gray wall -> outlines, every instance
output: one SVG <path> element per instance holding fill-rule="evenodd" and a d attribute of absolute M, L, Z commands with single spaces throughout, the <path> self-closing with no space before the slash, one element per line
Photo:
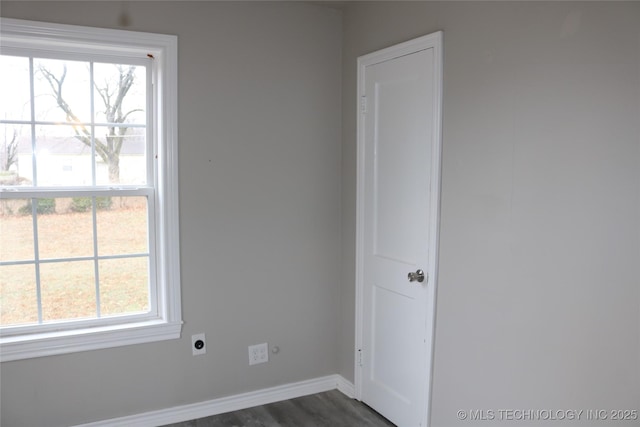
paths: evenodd
<path fill-rule="evenodd" d="M 460 409 L 640 409 L 640 3 L 512 3 L 351 2 L 344 12 L 343 77 L 343 289 L 341 302 L 345 320 L 353 316 L 356 141 L 356 57 L 437 30 L 444 30 L 444 106 L 441 231 L 432 422 L 434 427 L 504 425 L 505 421 L 458 421 L 455 413 Z M 342 335 L 341 374 L 352 379 L 353 328 L 347 320 Z"/>
<path fill-rule="evenodd" d="M 336 373 L 340 255 L 340 223 L 341 17 L 338 11 L 309 5 L 186 2 L 127 3 L 132 30 L 176 34 L 179 38 L 179 128 L 182 294 L 184 325 L 183 339 L 2 364 L 2 426 L 65 426 L 186 404 Z M 123 2 L 15 3 L 2 1 L 2 16 L 116 28 Z M 280 346 L 281 351 L 266 364 L 248 367 L 247 345 L 262 342 Z M 206 332 L 208 347 L 206 356 L 191 356 L 190 334 Z"/>

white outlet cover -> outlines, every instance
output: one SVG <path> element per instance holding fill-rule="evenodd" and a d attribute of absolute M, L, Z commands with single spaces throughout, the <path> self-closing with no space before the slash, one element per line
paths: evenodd
<path fill-rule="evenodd" d="M 261 344 L 253 345 L 248 347 L 249 359 L 249 365 L 253 365 L 268 362 L 268 343 L 263 343 Z"/>
<path fill-rule="evenodd" d="M 203 333 L 199 333 L 201 334 L 196 334 L 192 335 L 192 352 L 193 356 L 206 354 L 206 345 L 205 334 Z M 201 349 L 196 349 L 195 344 L 198 340 L 202 340 L 205 344 Z"/>

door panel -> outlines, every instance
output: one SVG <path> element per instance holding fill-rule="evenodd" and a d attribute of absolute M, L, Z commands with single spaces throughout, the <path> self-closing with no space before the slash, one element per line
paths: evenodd
<path fill-rule="evenodd" d="M 413 88 L 417 79 L 413 78 L 400 81 L 376 81 L 373 101 L 376 115 L 373 121 L 374 131 L 373 139 L 374 171 L 374 254 L 410 264 L 415 264 L 418 247 L 413 229 L 409 227 L 395 227 L 398 220 L 406 224 L 419 224 L 419 213 L 425 208 L 426 195 L 422 192 L 414 194 L 405 183 L 422 179 L 421 161 L 428 161 L 428 153 L 424 153 L 425 149 L 421 149 L 422 160 L 415 154 L 415 146 L 411 142 L 420 134 L 425 132 L 426 122 L 416 122 L 406 111 L 416 110 L 420 105 L 403 105 L 403 99 L 416 102 Z M 380 79 L 394 70 L 379 69 L 371 71 Z M 386 63 L 379 66 L 385 68 L 403 64 Z"/>

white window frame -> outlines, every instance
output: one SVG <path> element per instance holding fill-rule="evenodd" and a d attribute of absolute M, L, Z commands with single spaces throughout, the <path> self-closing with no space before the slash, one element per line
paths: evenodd
<path fill-rule="evenodd" d="M 154 190 L 149 197 L 149 203 L 155 206 L 150 232 L 155 234 L 155 262 L 151 263 L 156 280 L 150 291 L 156 297 L 157 309 L 152 318 L 146 317 L 136 320 L 126 316 L 110 318 L 108 322 L 97 322 L 93 320 L 72 322 L 78 327 L 56 330 L 47 325 L 30 326 L 21 334 L 0 334 L 0 362 L 16 360 L 179 338 L 182 327 L 180 291 L 178 166 L 177 55 L 177 36 L 56 24 L 0 18 L 0 51 L 22 50 L 37 51 L 48 57 L 72 53 L 93 58 L 110 56 L 137 58 L 152 58 L 153 97 L 151 131 L 153 152 L 148 154 L 153 160 L 153 178 Z M 38 191 L 32 188 L 24 192 L 24 198 L 38 197 Z M 12 197 L 21 192 L 20 188 L 11 190 Z M 131 189 L 132 196 L 141 190 Z"/>

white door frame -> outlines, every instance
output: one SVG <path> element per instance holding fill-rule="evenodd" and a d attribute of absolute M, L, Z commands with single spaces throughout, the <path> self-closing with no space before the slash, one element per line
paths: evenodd
<path fill-rule="evenodd" d="M 427 400 L 423 417 L 423 426 L 429 426 L 430 420 L 431 391 L 433 364 L 433 350 L 435 322 L 439 232 L 441 158 L 442 144 L 442 71 L 443 65 L 442 42 L 443 32 L 439 31 L 358 58 L 358 78 L 357 109 L 358 113 L 357 134 L 357 156 L 356 265 L 356 290 L 355 359 L 355 399 L 362 400 L 362 371 L 360 361 L 363 338 L 364 312 L 363 302 L 364 252 L 364 218 L 365 214 L 364 195 L 365 164 L 364 155 L 364 118 L 362 101 L 365 90 L 365 70 L 368 66 L 428 49 L 434 49 L 434 68 L 433 72 L 434 101 L 433 110 L 434 114 L 431 177 L 431 199 L 430 203 L 429 246 L 429 261 L 427 266 L 428 290 L 427 324 L 425 340 L 429 347 L 427 364 L 425 384 Z"/>

